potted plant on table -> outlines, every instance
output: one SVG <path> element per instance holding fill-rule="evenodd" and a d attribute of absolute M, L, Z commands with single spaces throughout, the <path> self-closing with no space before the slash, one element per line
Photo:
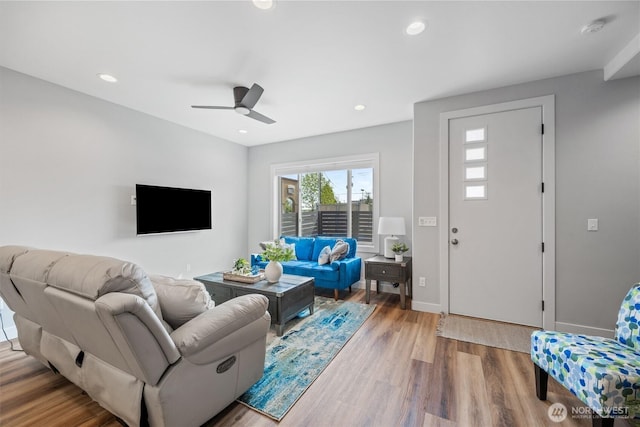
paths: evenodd
<path fill-rule="evenodd" d="M 247 260 L 243 258 L 239 258 L 239 259 L 234 260 L 234 266 L 232 270 L 232 273 L 240 275 L 247 275 L 252 273 L 252 268 L 250 264 Z"/>
<path fill-rule="evenodd" d="M 396 243 L 392 246 L 392 250 L 395 254 L 395 261 L 400 263 L 403 259 L 403 254 L 409 250 L 405 243 Z"/>
<path fill-rule="evenodd" d="M 265 268 L 265 276 L 268 282 L 273 283 L 277 282 L 280 278 L 283 272 L 283 268 L 281 262 L 288 261 L 294 259 L 294 253 L 291 247 L 276 239 L 272 244 L 268 244 L 261 255 L 263 259 L 270 261 Z"/>

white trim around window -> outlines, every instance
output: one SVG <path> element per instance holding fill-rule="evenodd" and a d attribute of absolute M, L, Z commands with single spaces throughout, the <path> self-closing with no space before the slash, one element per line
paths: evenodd
<path fill-rule="evenodd" d="M 279 234 L 279 226 L 278 222 L 279 214 L 278 209 L 280 208 L 279 199 L 279 188 L 278 177 L 283 175 L 300 174 L 312 172 L 319 172 L 331 170 L 346 170 L 368 168 L 373 168 L 373 224 L 377 224 L 379 216 L 379 203 L 380 199 L 379 186 L 379 153 L 367 153 L 364 154 L 331 158 L 302 160 L 293 162 L 272 164 L 270 170 L 271 187 L 270 208 L 270 219 L 272 226 L 272 234 L 273 238 L 277 238 Z M 358 251 L 377 253 L 379 244 L 377 234 L 374 233 L 373 243 L 358 243 Z"/>

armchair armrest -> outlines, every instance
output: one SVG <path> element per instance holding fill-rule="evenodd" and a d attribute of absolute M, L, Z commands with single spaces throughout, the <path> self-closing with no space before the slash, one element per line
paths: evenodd
<path fill-rule="evenodd" d="M 249 294 L 232 299 L 195 317 L 177 329 L 170 335 L 182 356 L 194 364 L 208 364 L 236 352 L 262 337 L 266 337 L 270 322 L 270 316 L 267 310 L 268 300 L 265 296 L 256 294 Z"/>

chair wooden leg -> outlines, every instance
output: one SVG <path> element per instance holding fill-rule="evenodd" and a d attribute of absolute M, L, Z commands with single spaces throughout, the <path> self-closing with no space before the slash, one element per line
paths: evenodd
<path fill-rule="evenodd" d="M 534 363 L 535 372 L 536 394 L 539 400 L 546 400 L 547 398 L 548 373 L 541 368 L 536 364 Z"/>
<path fill-rule="evenodd" d="M 339 298 L 339 293 L 338 289 L 334 289 L 334 299 L 337 301 Z"/>
<path fill-rule="evenodd" d="M 594 414 L 592 420 L 592 427 L 613 427 L 614 425 L 614 418 L 603 418 L 596 414 Z"/>

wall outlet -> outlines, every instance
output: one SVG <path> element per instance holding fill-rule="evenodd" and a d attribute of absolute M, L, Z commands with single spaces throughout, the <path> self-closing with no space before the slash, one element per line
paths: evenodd
<path fill-rule="evenodd" d="M 134 206 L 136 205 L 136 200 L 137 202 L 136 195 L 131 195 L 130 202 L 131 205 Z"/>
<path fill-rule="evenodd" d="M 419 286 L 422 287 L 426 287 L 426 278 L 424 277 L 420 277 L 419 280 Z"/>

